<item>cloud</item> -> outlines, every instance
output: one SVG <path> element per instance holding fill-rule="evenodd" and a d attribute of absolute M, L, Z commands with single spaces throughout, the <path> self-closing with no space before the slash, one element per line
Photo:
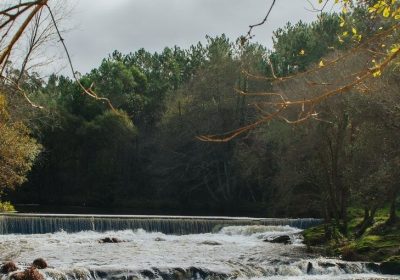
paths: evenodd
<path fill-rule="evenodd" d="M 167 46 L 171 47 L 177 45 L 184 48 L 201 41 L 205 41 L 205 35 L 215 36 L 224 33 L 233 40 L 247 32 L 248 26 L 261 20 L 265 15 L 267 8 L 271 1 L 267 0 L 184 0 L 95 0 L 80 0 L 76 6 L 72 21 L 78 23 L 78 28 L 71 31 L 65 36 L 77 69 L 84 73 L 99 65 L 102 59 L 114 50 L 118 50 L 124 53 L 133 52 L 141 47 L 151 51 L 159 51 Z M 309 4 L 304 0 L 279 0 L 276 5 L 267 24 L 255 30 L 255 40 L 264 45 L 271 47 L 272 31 L 282 26 L 288 21 L 295 22 L 302 20 L 308 22 L 316 19 L 316 14 L 309 12 L 304 8 Z"/>

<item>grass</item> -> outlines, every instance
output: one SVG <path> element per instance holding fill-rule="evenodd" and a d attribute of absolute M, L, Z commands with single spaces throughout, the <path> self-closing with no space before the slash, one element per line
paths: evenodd
<path fill-rule="evenodd" d="M 320 245 L 325 244 L 326 240 L 325 235 L 324 225 L 317 225 L 319 226 L 312 227 L 307 229 L 303 231 L 304 240 L 306 245 L 309 246 L 316 246 Z"/>
<path fill-rule="evenodd" d="M 377 222 L 370 228 L 369 228 L 364 235 L 357 239 L 351 240 L 348 246 L 351 249 L 357 254 L 368 260 L 379 262 L 388 261 L 391 257 L 393 261 L 395 258 L 400 259 L 400 222 L 390 227 L 385 225 L 384 221 Z"/>
<path fill-rule="evenodd" d="M 309 246 L 318 246 L 323 248 L 328 255 L 339 256 L 346 260 L 359 261 L 384 262 L 399 266 L 400 264 L 400 222 L 391 226 L 385 224 L 388 217 L 389 209 L 384 208 L 377 211 L 374 223 L 362 236 L 356 238 L 354 234 L 356 226 L 363 220 L 363 209 L 353 208 L 348 210 L 349 220 L 348 227 L 349 233 L 347 237 L 342 236 L 334 231 L 333 238 L 329 240 L 326 239 L 324 229 L 325 225 L 321 225 L 308 229 L 303 232 L 305 244 Z"/>

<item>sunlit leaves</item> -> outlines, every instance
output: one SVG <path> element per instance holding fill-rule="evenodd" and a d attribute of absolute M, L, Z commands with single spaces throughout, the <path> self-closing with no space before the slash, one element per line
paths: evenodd
<path fill-rule="evenodd" d="M 344 27 L 346 22 L 345 18 L 343 16 L 339 16 L 340 22 L 340 27 Z"/>
<path fill-rule="evenodd" d="M 13 188 L 23 183 L 26 179 L 26 174 L 31 168 L 35 159 L 39 152 L 41 147 L 35 140 L 31 138 L 29 129 L 21 122 L 12 122 L 7 111 L 7 106 L 6 101 L 3 95 L 0 95 L 0 191 L 5 188 Z"/>
<path fill-rule="evenodd" d="M 352 39 L 357 42 L 361 42 L 362 36 L 354 25 L 354 19 L 352 19 L 351 15 L 348 15 L 349 11 L 347 5 L 347 1 L 342 1 L 343 5 L 342 13 L 339 17 L 339 25 L 343 30 L 340 36 L 338 36 L 338 40 L 340 44 L 344 44 L 344 38 L 349 37 L 349 33 L 350 34 L 352 35 Z M 335 1 L 335 3 L 339 3 L 339 1 Z"/>
<path fill-rule="evenodd" d="M 390 7 L 385 7 L 382 14 L 383 14 L 384 17 L 389 17 L 390 15 Z"/>
<path fill-rule="evenodd" d="M 400 9 L 398 1 L 388 0 L 382 0 L 378 1 L 373 5 L 369 7 L 368 6 L 368 10 L 371 14 L 376 15 L 381 15 L 385 18 L 392 18 L 396 20 L 400 20 Z"/>
<path fill-rule="evenodd" d="M 373 72 L 373 77 L 378 78 L 376 77 L 380 77 L 382 73 L 381 74 L 381 70 L 378 70 Z"/>
<path fill-rule="evenodd" d="M 400 45 L 400 44 L 395 44 L 391 47 L 390 51 L 391 53 L 395 53 L 399 51 Z"/>
<path fill-rule="evenodd" d="M 366 8 L 371 15 L 371 19 L 374 20 L 381 25 L 376 30 L 376 32 L 384 32 L 391 28 L 395 29 L 396 21 L 400 19 L 400 1 L 396 0 L 377 0 L 379 1 L 374 1 L 368 6 Z M 337 37 L 340 44 L 344 43 L 346 38 L 351 38 L 353 42 L 360 43 L 363 37 L 361 33 L 354 24 L 354 20 L 351 20 L 351 14 L 349 8 L 353 9 L 354 5 L 348 0 L 335 0 L 334 3 L 342 5 L 342 13 L 339 17 L 339 24 L 342 29 L 341 33 Z M 390 59 L 393 55 L 399 53 L 399 46 L 398 42 L 390 40 L 390 43 L 384 42 L 381 43 L 381 48 L 386 50 L 387 54 L 386 58 Z M 381 77 L 381 66 L 373 59 L 374 68 L 370 69 L 373 77 Z M 386 49 L 386 45 L 390 45 L 392 46 Z M 369 33 L 367 37 L 373 35 Z"/>

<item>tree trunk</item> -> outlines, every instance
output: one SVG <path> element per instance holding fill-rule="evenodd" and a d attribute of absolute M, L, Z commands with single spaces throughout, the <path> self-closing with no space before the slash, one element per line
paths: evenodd
<path fill-rule="evenodd" d="M 333 236 L 332 232 L 331 223 L 330 210 L 327 205 L 325 208 L 325 217 L 324 230 L 325 240 L 331 240 Z"/>
<path fill-rule="evenodd" d="M 366 206 L 364 208 L 364 214 L 363 219 L 360 223 L 355 226 L 355 231 L 358 231 L 368 220 L 370 216 L 370 208 Z"/>
<path fill-rule="evenodd" d="M 348 230 L 348 217 L 347 213 L 348 201 L 348 193 L 346 188 L 342 185 L 341 188 L 341 218 L 342 222 L 340 232 L 346 236 L 347 236 Z"/>
<path fill-rule="evenodd" d="M 219 202 L 219 200 L 217 196 L 213 191 L 211 187 L 209 186 L 207 177 L 206 175 L 203 179 L 205 185 L 208 191 L 208 192 L 213 200 L 216 202 Z"/>
<path fill-rule="evenodd" d="M 397 197 L 399 190 L 398 186 L 393 187 L 395 188 L 393 195 L 392 193 L 391 201 L 389 217 L 387 221 L 386 222 L 387 225 L 394 225 L 398 220 L 399 219 L 396 214 L 396 203 Z"/>
<path fill-rule="evenodd" d="M 368 228 L 369 227 L 373 224 L 373 222 L 376 212 L 378 208 L 377 206 L 373 206 L 370 212 L 366 218 L 364 216 L 364 220 L 363 222 L 358 230 L 355 235 L 358 237 L 362 236 Z"/>

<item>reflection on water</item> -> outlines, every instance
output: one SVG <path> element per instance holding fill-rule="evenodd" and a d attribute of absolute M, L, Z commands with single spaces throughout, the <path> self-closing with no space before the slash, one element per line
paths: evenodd
<path fill-rule="evenodd" d="M 0 235 L 0 259 L 3 261 L 12 259 L 22 267 L 27 266 L 35 258 L 44 257 L 51 267 L 42 271 L 48 279 L 280 279 L 400 279 L 395 276 L 382 276 L 371 271 L 366 263 L 350 263 L 307 254 L 301 240 L 300 230 L 289 226 L 273 226 L 251 225 L 249 226 L 232 226 L 224 227 L 217 232 L 185 235 L 168 235 L 157 232 L 147 232 L 142 229 L 104 232 L 87 231 L 76 233 L 59 232 L 55 233 L 28 235 Z M 290 235 L 292 245 L 274 244 L 262 241 L 281 234 Z M 120 243 L 99 243 L 105 237 L 114 237 L 121 241 Z M 1 279 L 8 279 L 8 275 Z"/>

